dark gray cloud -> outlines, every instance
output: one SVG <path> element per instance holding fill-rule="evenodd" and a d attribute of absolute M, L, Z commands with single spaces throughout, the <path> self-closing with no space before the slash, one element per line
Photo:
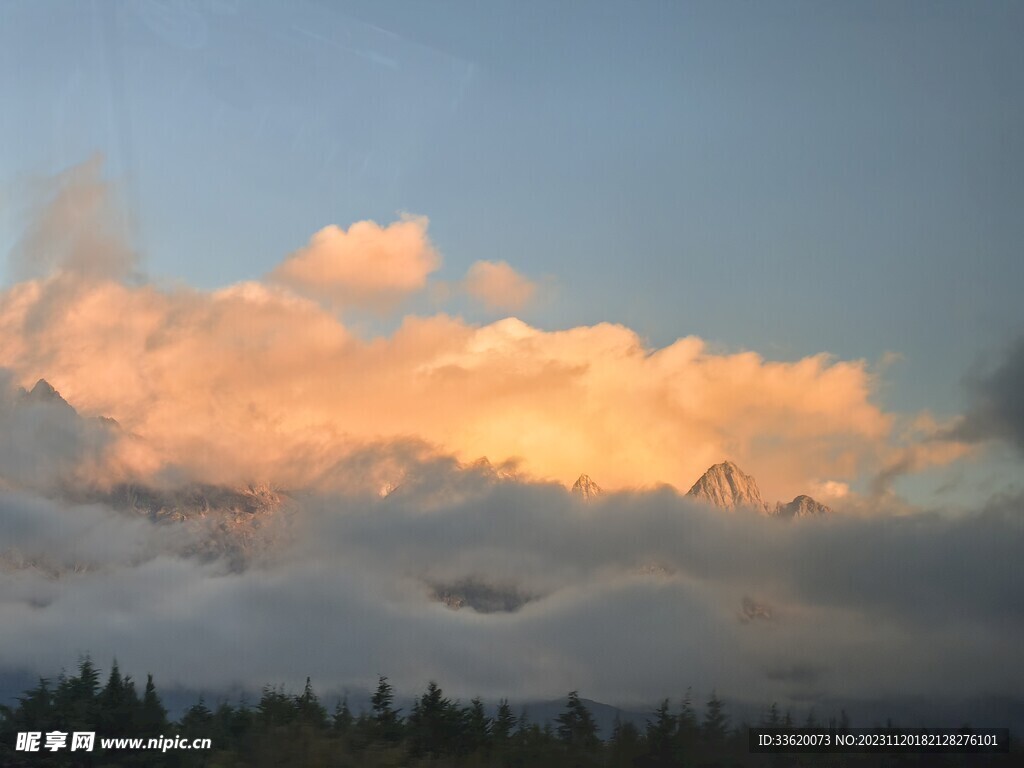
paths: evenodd
<path fill-rule="evenodd" d="M 955 430 L 955 436 L 967 440 L 1003 439 L 1007 441 L 1024 455 L 1024 370 L 1024 334 L 1009 346 L 999 364 L 992 370 L 972 376 L 967 382 L 972 396 L 972 407 Z"/>
<path fill-rule="evenodd" d="M 908 695 L 930 697 L 1010 696 L 1024 689 L 1024 666 L 1016 642 L 1024 630 L 1024 578 L 1015 562 L 1024 545 L 1021 499 L 1008 499 L 968 515 L 841 516 L 792 522 L 705 508 L 669 489 L 607 495 L 587 503 L 555 484 L 520 482 L 486 466 L 460 468 L 448 458 L 407 463 L 399 487 L 384 498 L 371 493 L 296 494 L 271 546 L 239 572 L 218 559 L 190 555 L 188 538 L 208 536 L 207 528 L 155 523 L 96 505 L 82 507 L 9 494 L 0 505 L 0 525 L 8 546 L 64 555 L 88 553 L 91 568 L 60 574 L 9 564 L 0 578 L 0 663 L 52 671 L 87 650 L 102 659 L 116 654 L 125 669 L 184 685 L 212 689 L 280 682 L 296 686 L 310 673 L 325 688 L 372 685 L 378 673 L 388 674 L 402 690 L 416 690 L 434 677 L 455 695 L 554 697 L 576 687 L 594 698 L 619 703 L 646 702 L 687 689 L 755 700 L 799 701 Z M 534 598 L 512 611 L 451 610 L 436 600 L 436 584 L 463 584 L 517 590 Z"/>
<path fill-rule="evenodd" d="M 151 671 L 168 684 L 215 690 L 275 683 L 297 686 L 310 674 L 326 689 L 373 686 L 377 674 L 387 674 L 401 690 L 416 690 L 436 678 L 454 695 L 546 699 L 576 688 L 604 702 L 644 704 L 687 689 L 756 701 L 804 702 L 901 696 L 954 699 L 1015 695 L 1024 689 L 1024 664 L 1017 641 L 1024 632 L 1024 579 L 1018 559 L 1024 548 L 1024 498 L 1004 498 L 962 515 L 872 507 L 869 514 L 840 514 L 793 521 L 708 508 L 670 488 L 607 494 L 586 501 L 557 484 L 519 480 L 513 467 L 465 466 L 414 441 L 363 446 L 333 468 L 331 491 L 278 493 L 269 489 L 86 487 L 78 468 L 102 456 L 115 425 L 82 417 L 43 390 L 34 399 L 10 387 L 0 406 L 0 423 L 11 437 L 0 449 L 0 617 L 0 668 L 53 672 L 88 651 L 100 659 L 114 657 L 136 677 Z M 454 588 L 476 597 L 455 611 L 437 598 Z"/>

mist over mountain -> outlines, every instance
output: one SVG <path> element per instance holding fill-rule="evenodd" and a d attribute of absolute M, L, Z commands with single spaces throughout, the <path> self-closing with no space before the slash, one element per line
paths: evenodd
<path fill-rule="evenodd" d="M 778 502 L 774 511 L 775 516 L 791 519 L 796 519 L 806 517 L 832 514 L 831 508 L 806 495 L 799 495 L 792 501 L 786 504 Z"/>
<path fill-rule="evenodd" d="M 720 509 L 731 511 L 741 509 L 786 519 L 795 519 L 812 516 L 833 514 L 833 509 L 804 494 L 800 494 L 789 502 L 776 502 L 773 506 L 763 500 L 756 479 L 743 472 L 733 461 L 724 461 L 708 468 L 689 490 L 686 496 Z M 570 488 L 573 493 L 588 501 L 601 495 L 604 491 L 588 474 L 582 474 Z"/>
<path fill-rule="evenodd" d="M 755 480 L 730 462 L 711 467 L 686 496 L 669 487 L 598 494 L 586 477 L 576 490 L 483 461 L 465 463 L 414 441 L 365 444 L 332 467 L 332 487 L 283 490 L 257 481 L 235 487 L 204 483 L 171 466 L 141 478 L 124 469 L 124 451 L 146 452 L 146 441 L 98 417 L 86 417 L 40 385 L 36 396 L 15 393 L 2 402 L 0 418 L 25 438 L 0 446 L 0 573 L 2 580 L 0 665 L 9 670 L 62 666 L 82 652 L 113 656 L 138 676 L 150 671 L 169 685 L 214 691 L 275 681 L 298 687 L 309 673 L 328 691 L 372 687 L 375 672 L 386 672 L 400 689 L 416 691 L 435 675 L 456 695 L 533 701 L 579 689 L 596 701 L 641 710 L 662 695 L 692 687 L 701 697 L 714 690 L 738 703 L 776 700 L 803 709 L 814 703 L 922 697 L 956 710 L 956 702 L 1014 700 L 1024 675 L 1009 627 L 1024 627 L 1024 585 L 1001 567 L 1023 546 L 1019 498 L 1002 499 L 970 513 L 952 516 L 925 510 L 895 516 L 885 509 L 824 514 L 811 498 L 800 498 L 768 515 Z M 31 454 L 36 471 L 15 472 Z"/>
<path fill-rule="evenodd" d="M 10 734 L 65 729 L 85 710 L 108 723 L 130 711 L 120 693 L 67 696 L 84 656 L 141 684 L 150 673 L 169 701 L 217 721 L 216 740 L 246 731 L 247 748 L 207 756 L 216 765 L 343 763 L 371 768 L 434 764 L 659 768 L 735 762 L 712 753 L 722 740 L 721 701 L 733 725 L 788 711 L 801 723 L 848 713 L 859 727 L 892 717 L 902 725 L 1024 726 L 1024 300 L 1024 46 L 1024 3 L 803 3 L 796 9 L 773 3 L 488 3 L 146 2 L 125 3 L 6 3 L 0 7 L 0 157 L 0 736 L 0 768 L 13 764 Z M 399 749 L 392 717 L 368 718 L 344 737 L 309 694 L 370 708 L 385 676 L 411 723 Z M 488 750 L 478 698 L 489 709 L 505 698 L 543 722 L 511 760 Z M 649 751 L 574 755 L 567 742 L 594 743 L 588 718 L 558 722 L 575 691 L 605 732 L 618 716 L 637 725 Z M 669 696 L 683 737 L 666 750 L 664 725 L 646 726 Z M 707 752 L 679 749 L 693 734 L 682 699 L 699 711 Z M 431 718 L 411 717 L 425 688 L 436 694 Z M 446 732 L 450 755 L 431 746 L 430 730 Z"/>

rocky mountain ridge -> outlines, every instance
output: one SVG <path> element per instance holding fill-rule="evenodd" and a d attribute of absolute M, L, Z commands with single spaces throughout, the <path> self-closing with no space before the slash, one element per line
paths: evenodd
<path fill-rule="evenodd" d="M 709 468 L 691 488 L 686 495 L 700 501 L 723 509 L 732 510 L 744 508 L 754 510 L 762 514 L 785 519 L 793 519 L 831 514 L 834 510 L 803 493 L 787 503 L 777 502 L 772 506 L 763 500 L 756 482 L 752 476 L 746 474 L 733 462 L 726 460 Z"/>
<path fill-rule="evenodd" d="M 587 474 L 581 474 L 575 482 L 571 489 L 572 493 L 580 496 L 585 500 L 589 500 L 598 497 L 604 493 L 603 489 Z"/>
<path fill-rule="evenodd" d="M 765 515 L 785 519 L 794 519 L 832 514 L 833 509 L 805 494 L 798 495 L 790 502 L 776 502 L 773 506 L 763 500 L 755 479 L 741 470 L 734 462 L 726 460 L 711 467 L 695 482 L 686 495 L 700 502 L 726 510 L 749 509 Z M 604 492 L 588 474 L 581 474 L 572 487 L 570 491 L 588 502 Z"/>

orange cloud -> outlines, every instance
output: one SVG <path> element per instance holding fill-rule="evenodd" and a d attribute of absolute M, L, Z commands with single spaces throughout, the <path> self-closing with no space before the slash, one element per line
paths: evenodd
<path fill-rule="evenodd" d="M 440 257 L 427 238 L 427 218 L 409 216 L 384 228 L 369 220 L 352 224 L 347 231 L 333 225 L 324 228 L 313 235 L 308 245 L 292 254 L 270 274 L 270 280 L 289 287 L 298 293 L 339 305 L 377 306 L 390 304 L 407 295 L 424 289 L 428 275 L 440 266 Z"/>
<path fill-rule="evenodd" d="M 45 377 L 84 414 L 114 417 L 131 439 L 114 448 L 119 477 L 131 471 L 152 477 L 172 469 L 209 482 L 270 481 L 287 487 L 339 482 L 337 467 L 356 446 L 379 441 L 408 446 L 425 443 L 468 462 L 484 455 L 496 463 L 512 459 L 529 475 L 569 482 L 585 471 L 608 489 L 668 482 L 686 490 L 709 465 L 729 457 L 758 478 L 767 498 L 791 498 L 824 478 L 837 484 L 923 461 L 920 447 L 909 464 L 899 461 L 919 438 L 892 435 L 894 418 L 873 403 L 874 376 L 864 361 L 838 361 L 821 354 L 793 362 L 771 362 L 752 352 L 716 354 L 695 336 L 652 350 L 630 328 L 605 323 L 549 333 L 512 318 L 480 327 L 443 314 L 408 318 L 388 337 L 369 339 L 351 331 L 333 311 L 338 304 L 382 305 L 422 288 L 440 259 L 426 235 L 427 219 L 409 217 L 384 227 L 369 221 L 322 230 L 262 282 L 241 283 L 213 292 L 135 284 L 113 270 L 74 269 L 67 265 L 106 262 L 88 215 L 67 231 L 58 231 L 67 218 L 44 216 L 34 230 L 37 245 L 60 241 L 72 257 L 45 275 L 0 290 L 0 361 L 23 386 Z M 477 262 L 467 275 L 466 288 L 485 301 L 510 304 L 527 300 L 533 286 L 505 263 Z M 931 452 L 928 462 L 955 459 L 955 451 Z M 86 183 L 87 200 L 101 200 Z"/>
<path fill-rule="evenodd" d="M 507 311 L 519 310 L 527 305 L 536 294 L 536 285 L 515 270 L 506 261 L 477 261 L 469 269 L 464 281 L 465 290 L 473 297 L 489 308 Z"/>
<path fill-rule="evenodd" d="M 754 353 L 714 354 L 698 338 L 686 337 L 662 349 L 648 349 L 631 329 L 609 323 L 549 333 L 512 318 L 480 327 L 447 316 L 409 317 L 391 337 L 369 340 L 356 336 L 320 304 L 273 286 L 247 282 L 214 292 L 166 291 L 112 281 L 81 282 L 59 276 L 19 284 L 0 294 L 0 363 L 28 384 L 43 376 L 85 413 L 112 416 L 165 461 L 206 480 L 237 481 L 258 478 L 293 486 L 317 480 L 355 444 L 372 440 L 421 439 L 463 458 L 519 459 L 521 468 L 532 475 L 567 481 L 586 470 L 608 488 L 668 482 L 685 489 L 708 465 L 729 456 L 760 478 L 769 496 L 790 497 L 816 478 L 849 479 L 878 461 L 891 430 L 891 418 L 870 401 L 872 379 L 863 361 L 838 362 L 821 355 L 790 363 L 766 361 Z"/>

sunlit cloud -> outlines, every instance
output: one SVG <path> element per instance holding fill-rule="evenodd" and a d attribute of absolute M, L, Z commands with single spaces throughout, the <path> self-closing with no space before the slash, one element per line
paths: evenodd
<path fill-rule="evenodd" d="M 325 227 L 313 235 L 308 244 L 291 255 L 270 273 L 269 280 L 288 286 L 299 293 L 340 306 L 386 306 L 425 287 L 428 275 L 440 266 L 440 256 L 430 243 L 426 233 L 428 222 L 425 217 L 409 216 L 383 227 L 372 221 L 357 222 L 345 230 L 334 225 Z"/>
<path fill-rule="evenodd" d="M 118 447 L 121 464 L 147 476 L 166 475 L 216 482 L 268 481 L 292 488 L 331 481 L 333 467 L 353 450 L 369 442 L 415 440 L 467 462 L 485 456 L 495 463 L 511 461 L 528 476 L 570 483 L 584 471 L 607 489 L 672 484 L 685 490 L 711 465 L 729 457 L 759 478 L 767 500 L 789 499 L 823 478 L 846 485 L 877 473 L 955 459 L 957 451 L 903 444 L 892 428 L 897 418 L 875 402 L 876 375 L 866 362 L 817 354 L 794 361 L 771 361 L 751 351 L 720 352 L 693 335 L 656 349 L 626 326 L 604 323 L 551 332 L 511 318 L 480 326 L 450 315 L 406 316 L 389 336 L 365 337 L 344 324 L 344 306 L 384 305 L 423 287 L 441 259 L 426 235 L 426 219 L 408 217 L 383 227 L 370 221 L 324 229 L 261 282 L 240 283 L 213 291 L 159 287 L 93 271 L 88 278 L 68 268 L 78 257 L 0 292 L 0 364 L 26 387 L 44 377 L 84 414 L 113 417 L 135 442 Z M 468 280 L 486 300 L 524 301 L 531 285 L 504 263 L 477 262 Z M 95 241 L 85 221 L 63 233 L 67 252 L 76 254 Z M 43 215 L 34 240 L 48 243 L 64 220 Z M 68 207 L 81 186 L 69 183 L 59 207 Z M 89 201 L 96 195 L 91 181 L 82 192 Z"/>
<path fill-rule="evenodd" d="M 416 437 L 470 461 L 483 455 L 496 462 L 515 458 L 529 474 L 569 481 L 585 470 L 609 488 L 666 483 L 687 487 L 710 465 L 729 456 L 766 481 L 766 489 L 781 497 L 803 491 L 810 479 L 828 477 L 844 481 L 869 468 L 885 453 L 892 418 L 871 401 L 871 374 L 864 363 L 817 356 L 791 363 L 767 361 L 754 353 L 715 354 L 699 339 L 689 336 L 661 349 L 651 349 L 629 328 L 605 324 L 550 333 L 513 319 L 478 327 L 448 316 L 408 317 L 390 337 L 362 340 L 322 306 L 273 287 L 249 283 L 214 292 L 171 291 L 107 281 L 70 285 L 61 276 L 16 286 L 0 295 L 0 361 L 23 383 L 45 378 L 88 414 L 108 415 L 149 443 L 169 464 L 185 467 L 204 479 L 237 481 L 257 477 L 291 485 L 313 482 L 351 445 L 370 440 Z"/>
<path fill-rule="evenodd" d="M 469 269 L 464 280 L 465 290 L 475 299 L 488 308 L 506 311 L 517 311 L 527 306 L 536 294 L 537 286 L 527 278 L 520 274 L 505 261 L 477 261 Z"/>
<path fill-rule="evenodd" d="M 1004 569 L 1022 547 L 1017 496 L 951 516 L 912 507 L 891 492 L 895 478 L 958 460 L 972 448 L 953 421 L 889 412 L 876 402 L 877 368 L 822 353 L 791 361 L 772 361 L 752 351 L 725 351 L 691 335 L 657 348 L 624 325 L 605 323 L 550 331 L 511 317 L 481 325 L 450 314 L 404 315 L 392 332 L 371 337 L 346 321 L 349 306 L 383 311 L 425 287 L 439 260 L 422 218 L 323 230 L 267 278 L 209 291 L 140 281 L 127 260 L 108 261 L 94 231 L 104 207 L 93 170 L 62 185 L 55 208 L 86 211 L 81 221 L 42 211 L 17 255 L 40 267 L 0 291 L 0 626 L 0 669 L 54 669 L 85 651 L 116 656 L 125 668 L 197 688 L 297 684 L 313 672 L 329 687 L 370 686 L 379 672 L 410 692 L 434 678 L 457 695 L 548 697 L 576 688 L 597 699 L 640 702 L 687 689 L 793 703 L 841 698 L 1012 696 L 1024 685 L 1015 639 L 1023 625 L 1021 583 Z M 726 513 L 681 495 L 708 467 L 728 457 L 755 476 L 768 503 L 811 492 L 837 513 L 789 521 L 740 508 Z M 478 266 L 470 274 L 498 267 L 494 303 L 529 299 L 512 267 Z M 567 488 L 584 471 L 606 491 L 586 499 Z M 60 243 L 55 258 L 33 261 L 33 250 Z"/>

